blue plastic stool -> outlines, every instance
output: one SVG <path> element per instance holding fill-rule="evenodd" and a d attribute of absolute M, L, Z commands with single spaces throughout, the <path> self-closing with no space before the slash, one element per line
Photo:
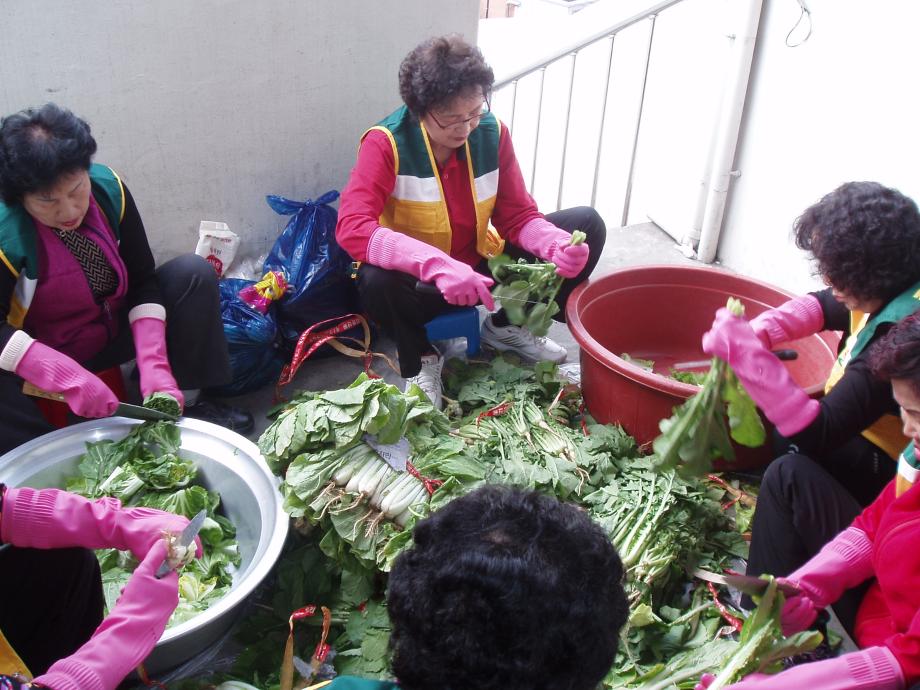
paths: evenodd
<path fill-rule="evenodd" d="M 429 340 L 445 340 L 460 337 L 466 337 L 466 350 L 468 357 L 477 354 L 480 349 L 480 327 L 478 311 L 475 307 L 467 307 L 441 315 L 433 319 L 426 324 L 426 329 Z"/>

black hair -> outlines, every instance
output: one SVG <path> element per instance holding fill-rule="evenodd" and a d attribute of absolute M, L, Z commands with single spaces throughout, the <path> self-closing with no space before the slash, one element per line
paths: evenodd
<path fill-rule="evenodd" d="M 916 393 L 920 394 L 920 312 L 916 312 L 896 324 L 873 346 L 870 363 L 873 374 L 879 379 L 888 381 L 895 379 L 907 381 Z"/>
<path fill-rule="evenodd" d="M 29 109 L 4 117 L 0 122 L 0 197 L 8 206 L 21 202 L 24 195 L 50 188 L 64 175 L 80 170 L 88 170 L 97 147 L 88 124 L 71 112 L 51 102 L 37 109 Z"/>
<path fill-rule="evenodd" d="M 490 98 L 495 75 L 478 48 L 464 41 L 460 35 L 452 34 L 426 40 L 411 51 L 402 62 L 399 69 L 399 88 L 401 97 L 414 116 L 421 117 L 432 109 L 446 105 L 455 97 L 474 87 L 480 87 L 483 97 Z"/>
<path fill-rule="evenodd" d="M 812 253 L 817 261 L 818 272 L 835 288 L 859 299 L 889 301 L 920 279 L 920 213 L 915 202 L 897 191 L 875 182 L 848 182 L 834 190 L 808 209 L 796 220 L 794 229 L 797 246 Z"/>
<path fill-rule="evenodd" d="M 393 672 L 404 690 L 593 690 L 610 669 L 618 646 L 618 634 L 627 617 L 628 607 L 622 584 L 623 570 L 619 557 L 603 530 L 579 509 L 538 493 L 487 485 L 452 502 L 415 526 L 414 545 L 397 559 L 389 580 L 388 609 L 392 625 Z"/>

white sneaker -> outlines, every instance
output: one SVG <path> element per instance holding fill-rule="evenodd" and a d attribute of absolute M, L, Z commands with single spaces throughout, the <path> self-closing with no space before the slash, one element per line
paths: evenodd
<path fill-rule="evenodd" d="M 502 327 L 494 326 L 491 316 L 484 321 L 481 332 L 481 340 L 495 350 L 513 352 L 522 358 L 533 362 L 542 361 L 548 361 L 559 363 L 565 361 L 568 352 L 562 346 L 545 336 L 535 337 L 526 327 L 509 325 Z"/>
<path fill-rule="evenodd" d="M 444 358 L 436 354 L 421 356 L 421 368 L 417 376 L 406 378 L 405 391 L 414 383 L 425 393 L 436 409 L 440 410 L 443 408 L 442 391 L 443 387 L 441 373 L 444 362 Z"/>

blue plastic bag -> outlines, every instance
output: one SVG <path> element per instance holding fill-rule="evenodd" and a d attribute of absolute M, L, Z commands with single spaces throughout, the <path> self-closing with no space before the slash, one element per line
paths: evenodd
<path fill-rule="evenodd" d="M 231 383 L 213 390 L 215 394 L 227 396 L 240 395 L 257 389 L 278 378 L 284 362 L 280 349 L 279 334 L 275 318 L 271 309 L 265 315 L 239 298 L 238 294 L 241 289 L 254 284 L 254 281 L 238 279 L 224 279 L 219 282 L 221 313 L 233 374 Z"/>
<path fill-rule="evenodd" d="M 335 240 L 337 211 L 329 205 L 339 197 L 338 191 L 332 190 L 315 200 L 300 202 L 272 195 L 265 198 L 275 212 L 292 217 L 276 241 L 264 264 L 264 271 L 283 271 L 289 285 L 288 292 L 277 302 L 277 322 L 283 338 L 291 348 L 304 330 L 321 321 L 354 312 L 358 304 L 356 287 L 349 275 L 351 259 Z"/>

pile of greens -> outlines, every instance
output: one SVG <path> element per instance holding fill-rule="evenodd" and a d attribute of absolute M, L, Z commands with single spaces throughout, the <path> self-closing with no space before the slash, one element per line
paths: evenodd
<path fill-rule="evenodd" d="M 735 456 L 730 439 L 749 447 L 761 446 L 765 440 L 765 431 L 755 405 L 725 361 L 715 357 L 712 364 L 702 381 L 700 390 L 681 405 L 675 408 L 672 417 L 662 420 L 659 425 L 662 434 L 653 441 L 653 448 L 658 460 L 657 466 L 662 470 L 676 468 L 685 476 L 700 476 L 711 471 L 713 459 L 734 460 Z M 727 307 L 735 316 L 743 316 L 744 308 L 739 300 L 730 297 Z"/>
<path fill-rule="evenodd" d="M 281 655 L 289 633 L 289 618 L 293 612 L 307 604 L 328 607 L 331 611 L 331 633 L 328 639 L 334 651 L 330 658 L 338 674 L 381 680 L 390 679 L 388 646 L 390 630 L 384 598 L 385 581 L 379 578 L 368 579 L 342 567 L 323 553 L 318 544 L 318 534 L 304 535 L 292 530 L 270 579 L 255 594 L 253 604 L 239 625 L 234 645 L 240 649 L 230 668 L 211 677 L 187 680 L 177 686 L 177 690 L 213 690 L 216 683 L 246 681 L 260 690 L 277 690 L 280 686 Z M 321 636 L 321 618 L 317 616 L 299 620 L 294 627 L 295 668 L 307 666 Z M 330 674 L 325 667 L 321 676 L 313 678 L 310 682 L 319 682 Z"/>
<path fill-rule="evenodd" d="M 758 602 L 758 606 L 745 621 L 736 646 L 728 657 L 721 662 L 718 674 L 709 686 L 709 690 L 719 690 L 739 680 L 749 674 L 757 672 L 776 672 L 782 669 L 782 659 L 813 650 L 824 639 L 820 632 L 807 630 L 784 638 L 780 619 L 785 597 L 777 590 L 777 582 L 770 577 L 770 583 Z"/>
<path fill-rule="evenodd" d="M 555 299 L 563 281 L 563 277 L 557 274 L 555 264 L 539 262 L 530 263 L 523 259 L 515 261 L 505 253 L 489 259 L 488 264 L 497 284 L 492 293 L 506 313 L 510 323 L 528 328 L 535 336 L 545 336 L 552 322 L 552 317 L 561 309 Z M 578 245 L 585 241 L 586 236 L 584 232 L 576 230 L 572 233 L 571 246 Z"/>
<path fill-rule="evenodd" d="M 637 458 L 625 463 L 616 479 L 585 499 L 593 519 L 605 529 L 616 546 L 626 570 L 625 587 L 630 604 L 630 616 L 622 632 L 618 655 L 605 683 L 610 688 L 642 686 L 646 679 L 680 663 L 681 658 L 688 657 L 687 665 L 697 670 L 696 680 L 702 671 L 719 669 L 722 658 L 734 649 L 735 643 L 718 638 L 723 631 L 723 621 L 706 588 L 690 580 L 687 573 L 697 567 L 721 572 L 732 559 L 747 557 L 747 546 L 720 506 L 726 492 L 720 487 L 694 479 L 685 480 L 673 471 L 659 473 L 653 469 L 653 458 Z"/>
<path fill-rule="evenodd" d="M 416 385 L 405 393 L 381 379 L 373 379 L 362 373 L 349 387 L 339 390 L 302 393 L 284 405 L 275 420 L 259 438 L 258 446 L 273 472 L 282 475 L 299 455 L 315 452 L 319 448 L 345 449 L 359 442 L 365 434 L 373 435 L 378 443 L 383 445 L 396 444 L 403 436 L 435 438 L 447 432 L 449 425 L 447 419 L 435 410 L 425 394 Z"/>
<path fill-rule="evenodd" d="M 722 488 L 652 471 L 651 459 L 642 457 L 635 441 L 617 426 L 600 425 L 580 416 L 581 398 L 578 388 L 561 379 L 550 362 L 523 368 L 515 357 L 506 354 L 487 363 L 449 362 L 444 373 L 447 395 L 457 401 L 452 421 L 432 408 L 418 391 L 401 392 L 382 381 L 360 376 L 347 390 L 305 394 L 288 404 L 258 443 L 274 468 L 286 471 L 282 487 L 286 508 L 313 543 L 311 560 L 321 552 L 328 572 L 338 573 L 337 585 L 304 587 L 271 618 L 280 635 L 290 611 L 307 603 L 323 603 L 334 610 L 339 632 L 335 642 L 337 672 L 386 678 L 386 626 L 381 575 L 389 570 L 395 557 L 410 544 L 413 521 L 486 482 L 535 489 L 582 504 L 609 533 L 622 554 L 627 568 L 627 586 L 634 613 L 613 678 L 634 680 L 661 661 L 662 645 L 647 640 L 669 639 L 672 649 L 679 649 L 677 629 L 686 639 L 710 641 L 719 626 L 718 614 L 710 602 L 699 602 L 694 620 L 687 622 L 670 613 L 687 585 L 686 570 L 702 565 L 719 569 L 727 559 L 745 554 L 745 545 L 719 506 Z M 399 443 L 401 438 L 419 477 L 443 482 L 430 496 L 420 479 L 387 465 L 374 445 Z M 406 520 L 399 520 L 387 502 L 388 489 L 414 483 L 417 497 Z M 295 576 L 307 559 L 303 555 L 296 565 L 281 565 L 282 589 L 297 589 Z M 308 659 L 316 634 L 297 647 Z M 251 680 L 244 663 L 233 676 Z M 277 660 L 283 642 L 276 638 L 273 658 Z M 311 562 L 311 572 L 300 576 L 314 581 L 316 566 Z"/>
<path fill-rule="evenodd" d="M 719 570 L 730 558 L 746 558 L 747 547 L 739 532 L 734 530 L 719 501 L 724 497 L 724 489 L 698 481 L 681 479 L 674 471 L 656 472 L 650 457 L 616 461 L 620 471 L 609 483 L 584 499 L 593 519 L 607 531 L 620 556 L 627 574 L 626 584 L 631 605 L 652 603 L 673 584 L 684 585 L 687 572 L 701 566 Z"/>
<path fill-rule="evenodd" d="M 657 457 L 642 455 L 634 440 L 618 426 L 597 424 L 583 413 L 579 389 L 558 376 L 553 364 L 524 367 L 513 356 L 503 355 L 488 363 L 451 360 L 444 369 L 445 395 L 454 400 L 450 418 L 434 409 L 417 388 L 404 393 L 383 381 L 360 376 L 348 389 L 303 394 L 286 406 L 258 443 L 277 473 L 282 473 L 285 504 L 298 530 L 279 564 L 269 598 L 241 629 L 246 648 L 230 675 L 263 688 L 275 688 L 290 612 L 307 604 L 326 605 L 332 612 L 333 664 L 337 673 L 382 679 L 389 678 L 387 642 L 390 630 L 384 603 L 387 572 L 400 552 L 410 546 L 413 522 L 482 484 L 495 483 L 534 489 L 579 504 L 606 530 L 624 562 L 631 615 L 622 635 L 620 650 L 604 686 L 651 689 L 691 687 L 702 673 L 730 666 L 736 680 L 751 664 L 731 661 L 751 650 L 744 637 L 734 641 L 708 589 L 686 575 L 698 566 L 720 572 L 731 560 L 746 557 L 746 544 L 721 505 L 737 498 L 726 484 L 660 469 Z M 295 626 L 295 651 L 300 660 L 309 660 L 319 638 L 318 620 L 308 619 Z M 757 638 L 782 647 L 777 627 Z M 408 458 L 415 472 L 410 472 L 399 463 Z"/>
<path fill-rule="evenodd" d="M 179 578 L 180 602 L 168 625 L 175 625 L 191 618 L 207 608 L 229 591 L 235 568 L 240 562 L 235 529 L 231 522 L 217 512 L 220 502 L 219 495 L 193 483 L 198 470 L 192 461 L 180 457 L 180 428 L 171 422 L 159 421 L 135 425 L 126 437 L 118 441 L 109 439 L 86 443 L 86 452 L 79 459 L 78 474 L 65 480 L 65 490 L 91 498 L 110 496 L 120 499 L 124 505 L 151 507 L 191 518 L 204 508 L 208 516 L 199 534 L 203 547 L 203 556 L 190 562 L 182 571 Z M 131 554 L 113 549 L 102 549 L 96 552 L 100 563 L 107 610 L 111 609 L 138 563 Z"/>
<path fill-rule="evenodd" d="M 273 470 L 285 476 L 281 487 L 285 508 L 302 529 L 317 525 L 325 533 L 318 546 L 343 567 L 363 572 L 370 578 L 378 568 L 385 571 L 394 554 L 389 542 L 429 510 L 429 493 L 423 478 L 414 476 L 407 467 L 405 459 L 448 438 L 449 421 L 433 407 L 425 394 L 415 385 L 405 393 L 387 382 L 361 374 L 349 388 L 302 395 L 287 405 L 259 440 L 259 446 Z"/>

